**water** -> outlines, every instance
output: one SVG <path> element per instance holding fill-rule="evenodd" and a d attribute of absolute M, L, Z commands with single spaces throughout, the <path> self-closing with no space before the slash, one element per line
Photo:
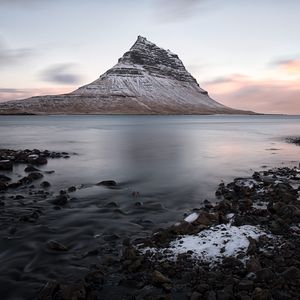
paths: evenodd
<path fill-rule="evenodd" d="M 52 193 L 70 186 L 82 186 L 77 192 L 72 194 L 73 199 L 66 208 L 55 211 L 47 199 L 36 204 L 43 213 L 36 224 L 17 224 L 17 235 L 13 238 L 8 236 L 6 224 L 1 224 L 0 261 L 0 280 L 6 284 L 1 284 L 0 293 L 9 297 L 31 298 L 45 281 L 51 278 L 63 278 L 72 279 L 85 273 L 91 260 L 82 258 L 82 253 L 97 247 L 108 247 L 127 236 L 136 237 L 147 235 L 156 228 L 174 223 L 192 209 L 200 206 L 205 198 L 214 201 L 214 193 L 221 180 L 228 182 L 235 177 L 251 175 L 254 170 L 259 170 L 264 166 L 270 167 L 286 165 L 297 165 L 300 157 L 300 147 L 285 142 L 286 136 L 298 136 L 300 132 L 300 116 L 0 116 L 0 148 L 22 149 L 33 148 L 72 152 L 77 153 L 67 160 L 63 159 L 50 160 L 41 170 L 55 170 L 54 174 L 45 176 L 44 180 L 50 181 Z M 68 245 L 71 250 L 63 254 L 55 255 L 45 248 L 45 242 L 50 239 L 56 239 Z M 100 180 L 116 179 L 121 189 L 111 190 L 95 185 Z M 13 202 L 5 207 L 5 213 L 14 216 L 28 208 L 21 208 Z M 10 176 L 16 178 L 23 175 L 24 166 L 18 166 Z M 141 196 L 137 199 L 132 197 L 132 191 L 138 191 Z M 111 207 L 110 202 L 116 203 L 117 207 Z"/>

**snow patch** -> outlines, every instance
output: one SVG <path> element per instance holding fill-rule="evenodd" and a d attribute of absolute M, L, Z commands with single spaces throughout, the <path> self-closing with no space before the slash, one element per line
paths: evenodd
<path fill-rule="evenodd" d="M 144 253 L 148 251 L 152 252 L 153 254 L 158 253 L 169 253 L 164 259 L 176 260 L 179 254 L 183 254 L 188 252 L 192 252 L 192 257 L 197 260 L 211 264 L 220 263 L 225 257 L 237 257 L 240 253 L 244 254 L 244 258 L 243 261 L 245 261 L 246 252 L 249 245 L 248 236 L 256 240 L 262 235 L 266 235 L 270 238 L 273 237 L 254 225 L 244 225 L 239 227 L 228 224 L 221 224 L 202 231 L 195 235 L 185 235 L 171 242 L 168 248 L 159 249 L 157 248 L 147 248 L 141 249 Z"/>
<path fill-rule="evenodd" d="M 197 219 L 199 216 L 199 214 L 194 212 L 194 213 L 191 214 L 184 219 L 184 221 L 189 222 L 187 223 L 192 223 L 197 220 Z"/>

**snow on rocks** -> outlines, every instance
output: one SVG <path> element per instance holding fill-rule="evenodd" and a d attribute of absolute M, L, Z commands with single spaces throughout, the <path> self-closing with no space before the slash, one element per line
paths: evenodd
<path fill-rule="evenodd" d="M 153 248 L 149 247 L 141 250 L 143 252 L 151 251 L 154 255 L 157 252 L 162 253 L 166 253 L 165 260 L 176 260 L 179 254 L 190 253 L 193 259 L 197 261 L 209 263 L 211 265 L 222 262 L 223 259 L 227 257 L 238 257 L 240 254 L 244 262 L 250 242 L 249 239 L 258 240 L 259 237 L 265 235 L 269 238 L 273 238 L 272 235 L 268 234 L 263 230 L 256 226 L 248 225 L 244 225 L 239 227 L 228 224 L 221 224 L 202 231 L 194 235 L 184 235 L 171 242 L 167 248 Z"/>

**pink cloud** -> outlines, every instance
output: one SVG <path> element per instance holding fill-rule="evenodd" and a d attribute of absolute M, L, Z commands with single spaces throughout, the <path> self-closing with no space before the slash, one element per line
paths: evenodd
<path fill-rule="evenodd" d="M 228 106 L 239 109 L 250 110 L 263 113 L 267 113 L 300 114 L 300 79 L 288 80 L 272 80 L 266 79 L 256 80 L 246 76 L 236 74 L 227 77 L 217 78 L 215 80 L 204 83 L 204 88 L 208 90 L 211 96 L 218 101 Z"/>
<path fill-rule="evenodd" d="M 58 88 L 45 88 L 25 89 L 5 88 L 0 88 L 0 102 L 8 101 L 13 100 L 25 99 L 34 96 L 47 95 L 51 95 L 62 94 L 70 92 L 76 88 L 64 87 L 60 87 Z"/>

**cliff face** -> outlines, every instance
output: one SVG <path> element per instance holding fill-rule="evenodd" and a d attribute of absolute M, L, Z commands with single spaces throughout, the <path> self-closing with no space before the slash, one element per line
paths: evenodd
<path fill-rule="evenodd" d="M 15 113 L 54 114 L 203 114 L 226 113 L 232 114 L 245 112 L 235 110 L 220 104 L 209 97 L 207 92 L 200 87 L 196 80 L 185 68 L 179 57 L 168 50 L 160 48 L 140 35 L 134 45 L 119 60 L 117 64 L 93 82 L 67 94 L 51 96 L 40 96 L 22 100 L 5 102 L 0 104 L 0 113 L 4 114 Z"/>

